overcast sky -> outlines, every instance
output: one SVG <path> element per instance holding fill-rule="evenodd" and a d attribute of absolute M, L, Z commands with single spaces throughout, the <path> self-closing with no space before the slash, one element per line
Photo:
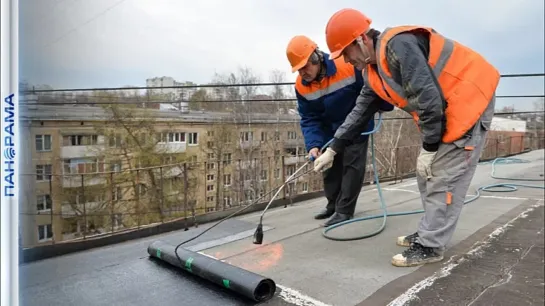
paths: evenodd
<path fill-rule="evenodd" d="M 250 67 L 267 82 L 270 70 L 277 69 L 285 72 L 288 81 L 294 81 L 295 75 L 290 72 L 285 53 L 286 44 L 293 35 L 304 34 L 314 39 L 322 49 L 327 51 L 324 32 L 327 19 L 338 9 L 351 7 L 362 10 L 373 19 L 373 26 L 380 30 L 388 26 L 415 24 L 430 26 L 445 35 L 471 47 L 486 56 L 503 74 L 516 73 L 542 73 L 544 69 L 544 0 L 421 0 L 417 1 L 295 0 L 258 1 L 254 0 L 45 0 L 20 0 L 20 78 L 34 84 L 48 84 L 56 88 L 116 87 L 127 85 L 144 86 L 147 77 L 172 76 L 178 81 L 209 82 L 215 72 L 222 73 L 231 72 L 242 66 Z M 544 94 L 544 78 L 503 79 L 498 94 Z M 523 99 L 498 102 L 502 104 L 514 104 L 517 109 L 531 106 L 532 101 Z"/>

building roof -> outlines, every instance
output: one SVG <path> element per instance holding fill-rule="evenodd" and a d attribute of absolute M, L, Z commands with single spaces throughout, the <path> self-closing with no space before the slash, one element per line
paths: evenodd
<path fill-rule="evenodd" d="M 515 119 L 498 117 L 499 116 L 494 116 L 491 123 L 491 130 L 498 131 L 507 131 L 522 132 L 526 132 L 526 121 L 524 120 Z"/>
<path fill-rule="evenodd" d="M 231 112 L 215 112 L 193 111 L 182 112 L 177 110 L 145 109 L 137 108 L 129 110 L 134 114 L 139 113 L 144 117 L 153 116 L 154 120 L 163 121 L 167 121 L 201 123 L 230 122 L 235 121 L 240 122 L 265 123 L 292 123 L 297 122 L 301 118 L 296 114 L 249 113 L 243 113 L 235 114 Z M 99 121 L 108 120 L 111 116 L 108 111 L 101 107 L 93 106 L 65 105 L 36 105 L 22 107 L 20 119 L 24 120 L 49 121 Z"/>
<path fill-rule="evenodd" d="M 486 193 L 472 203 L 465 205 L 459 220 L 459 228 L 450 243 L 443 261 L 421 267 L 401 268 L 393 267 L 390 258 L 405 249 L 396 245 L 396 237 L 414 232 L 421 215 L 413 214 L 387 218 L 384 231 L 375 236 L 355 241 L 332 241 L 324 238 L 321 222 L 313 219 L 312 214 L 325 206 L 327 201 L 324 197 L 273 208 L 263 217 L 264 243 L 260 245 L 253 244 L 253 234 L 261 215 L 261 211 L 229 219 L 198 238 L 183 245 L 182 248 L 224 261 L 232 265 L 270 278 L 276 282 L 278 292 L 272 300 L 263 305 L 405 305 L 412 299 L 426 301 L 428 305 L 460 305 L 462 291 L 471 301 L 478 297 L 481 305 L 497 305 L 498 290 L 488 295 L 480 293 L 487 288 L 478 284 L 496 281 L 489 275 L 501 275 L 503 266 L 495 264 L 503 257 L 514 263 L 521 261 L 525 249 L 532 261 L 513 267 L 514 278 L 505 286 L 511 305 L 522 304 L 527 298 L 543 302 L 543 290 L 533 290 L 515 294 L 513 289 L 524 285 L 524 281 L 538 283 L 543 283 L 543 270 L 535 268 L 542 262 L 543 220 L 542 190 L 523 187 L 508 195 Z M 160 299 L 162 304 L 201 305 L 248 305 L 247 300 L 238 299 L 227 290 L 216 290 L 208 281 L 192 277 L 169 265 L 161 265 L 147 257 L 147 246 L 155 240 L 164 242 L 174 246 L 201 233 L 213 224 L 199 224 L 199 228 L 177 231 L 25 264 L 20 267 L 22 304 L 75 305 L 74 301 L 91 304 L 124 304 L 138 306 L 147 306 Z M 416 181 L 412 178 L 383 184 L 383 191 L 389 213 L 422 210 Z M 526 163 L 498 166 L 512 177 L 538 178 L 544 166 L 543 149 L 520 156 Z M 376 184 L 363 188 L 356 207 L 356 217 L 381 216 Z M 373 220 L 333 230 L 327 235 L 343 238 L 358 235 L 369 234 L 380 226 L 382 219 L 378 217 L 378 222 Z M 470 191 L 487 184 L 498 183 L 491 175 L 492 163 L 479 163 Z M 474 273 L 477 266 L 487 273 Z M 522 284 L 514 283 L 516 279 L 523 280 Z M 542 272 L 533 273 L 531 267 Z"/>

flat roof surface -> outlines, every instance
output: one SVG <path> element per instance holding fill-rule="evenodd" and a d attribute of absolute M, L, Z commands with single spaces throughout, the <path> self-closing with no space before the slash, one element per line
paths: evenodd
<path fill-rule="evenodd" d="M 272 209 L 264 217 L 266 229 L 262 246 L 252 244 L 252 237 L 260 213 L 247 214 L 225 222 L 184 246 L 256 273 L 272 278 L 278 287 L 275 297 L 264 305 L 348 305 L 405 305 L 412 300 L 411 305 L 418 305 L 414 297 L 437 296 L 436 280 L 441 278 L 441 273 L 458 265 L 461 254 L 476 254 L 476 248 L 491 239 L 489 235 L 495 231 L 512 227 L 511 222 L 522 219 L 529 209 L 543 208 L 544 189 L 520 188 L 516 192 L 504 193 L 482 192 L 482 197 L 464 207 L 456 232 L 450 244 L 443 262 L 414 268 L 399 268 L 391 265 L 390 258 L 404 249 L 395 244 L 397 236 L 413 233 L 422 214 L 388 217 L 385 231 L 373 237 L 355 241 L 331 241 L 322 236 L 322 221 L 312 219 L 314 214 L 327 203 L 323 198 L 296 203 L 289 207 Z M 21 305 L 148 305 L 152 304 L 193 306 L 212 305 L 252 305 L 252 303 L 177 269 L 150 259 L 147 253 L 148 244 L 156 240 L 176 244 L 201 232 L 212 224 L 207 224 L 185 231 L 178 231 L 27 264 L 20 266 Z M 421 210 L 422 206 L 414 178 L 402 182 L 381 184 L 382 190 L 389 212 Z M 518 178 L 532 178 L 543 179 L 544 165 L 544 150 L 539 150 L 513 157 L 529 161 L 528 163 L 497 165 L 496 175 Z M 377 186 L 368 186 L 361 192 L 355 217 L 380 214 Z M 367 233 L 376 229 L 383 222 L 380 218 L 351 224 L 331 231 L 332 235 L 344 237 Z M 484 163 L 479 165 L 469 191 L 470 196 L 480 186 L 507 181 L 491 178 L 492 163 Z M 513 183 L 543 186 L 543 182 L 517 181 Z M 459 277 L 453 280 L 461 283 L 482 280 Z M 464 272 L 479 274 L 474 266 Z M 456 305 L 443 301 L 443 305 Z M 457 285 L 450 282 L 448 288 Z M 542 263 L 537 269 L 543 270 Z"/>

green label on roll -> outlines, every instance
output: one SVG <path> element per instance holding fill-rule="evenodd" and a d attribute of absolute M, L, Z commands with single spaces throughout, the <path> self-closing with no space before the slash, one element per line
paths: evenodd
<path fill-rule="evenodd" d="M 159 249 L 157 249 L 156 254 L 157 257 L 160 258 L 161 258 L 161 250 Z"/>
<path fill-rule="evenodd" d="M 190 257 L 186 260 L 185 264 L 185 268 L 189 271 L 192 272 L 192 261 L 195 260 L 191 257 Z"/>
<path fill-rule="evenodd" d="M 223 284 L 226 288 L 230 288 L 230 281 L 226 279 L 223 279 Z"/>

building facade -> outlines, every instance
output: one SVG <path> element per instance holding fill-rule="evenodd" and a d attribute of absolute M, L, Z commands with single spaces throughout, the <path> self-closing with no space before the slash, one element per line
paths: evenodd
<path fill-rule="evenodd" d="M 21 132 L 27 149 L 21 156 L 21 234 L 23 247 L 54 243 L 133 228 L 247 204 L 257 200 L 265 201 L 270 200 L 271 192 L 305 162 L 304 144 L 296 115 L 275 116 L 272 120 L 270 114 L 188 113 L 150 109 L 128 109 L 93 106 L 52 106 L 36 104 L 24 107 L 21 117 Z M 289 184 L 279 198 L 323 189 L 319 175 L 306 175 Z"/>

